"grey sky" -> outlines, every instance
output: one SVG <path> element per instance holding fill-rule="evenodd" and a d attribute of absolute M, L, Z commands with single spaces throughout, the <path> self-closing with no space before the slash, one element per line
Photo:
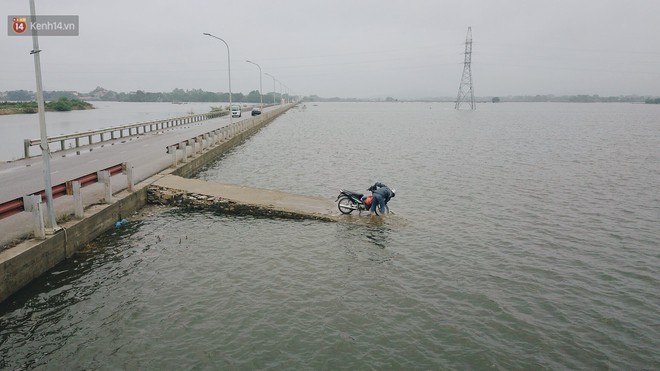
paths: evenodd
<path fill-rule="evenodd" d="M 208 32 L 225 39 L 231 48 L 232 91 L 246 93 L 259 88 L 258 68 L 244 60 L 251 59 L 299 94 L 316 94 L 320 96 L 361 97 L 391 96 L 403 98 L 453 96 L 457 93 L 463 67 L 464 42 L 468 26 L 472 27 L 474 41 L 472 69 L 476 96 L 532 95 L 541 94 L 660 95 L 660 1 L 656 0 L 428 0 L 354 0 L 350 1 L 284 0 L 256 1 L 144 0 L 83 1 L 79 0 L 35 0 L 38 14 L 80 15 L 80 37 L 40 37 L 44 89 L 89 91 L 98 86 L 117 91 L 169 91 L 176 88 L 227 92 L 227 54 L 224 43 L 201 34 Z M 31 37 L 8 37 L 6 23 L 0 41 L 0 90 L 35 90 Z M 29 14 L 29 0 L 1 0 L 3 23 L 11 15 Z M 273 90 L 273 79 L 263 74 L 264 93 Z"/>

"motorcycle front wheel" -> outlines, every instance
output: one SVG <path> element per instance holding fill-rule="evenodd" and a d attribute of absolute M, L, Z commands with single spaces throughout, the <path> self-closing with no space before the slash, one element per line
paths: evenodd
<path fill-rule="evenodd" d="M 384 213 L 382 215 L 388 215 L 390 211 L 388 205 L 386 204 L 384 209 Z M 381 215 L 380 209 L 380 207 L 376 206 L 375 210 L 375 214 L 377 215 Z"/>
<path fill-rule="evenodd" d="M 349 214 L 353 212 L 353 210 L 357 210 L 357 205 L 354 201 L 347 197 L 343 197 L 338 200 L 338 207 L 339 211 L 343 214 Z"/>

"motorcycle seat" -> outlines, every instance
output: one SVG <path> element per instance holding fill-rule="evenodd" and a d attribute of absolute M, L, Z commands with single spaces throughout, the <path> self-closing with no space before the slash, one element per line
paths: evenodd
<path fill-rule="evenodd" d="M 360 199 L 364 196 L 363 193 L 360 193 L 352 191 L 344 191 L 349 194 L 350 194 L 359 199 Z"/>

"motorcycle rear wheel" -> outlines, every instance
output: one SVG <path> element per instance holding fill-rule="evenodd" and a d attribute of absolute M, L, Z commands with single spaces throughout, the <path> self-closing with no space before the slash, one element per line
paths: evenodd
<path fill-rule="evenodd" d="M 338 200 L 338 204 L 337 204 L 339 211 L 343 214 L 349 214 L 356 210 L 358 205 L 351 199 L 347 197 L 343 197 Z"/>

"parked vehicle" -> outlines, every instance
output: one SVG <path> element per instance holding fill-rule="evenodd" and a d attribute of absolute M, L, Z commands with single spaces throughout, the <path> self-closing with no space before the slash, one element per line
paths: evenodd
<path fill-rule="evenodd" d="M 241 117 L 242 113 L 241 107 L 238 105 L 232 105 L 231 109 L 231 113 L 232 117 Z"/>

